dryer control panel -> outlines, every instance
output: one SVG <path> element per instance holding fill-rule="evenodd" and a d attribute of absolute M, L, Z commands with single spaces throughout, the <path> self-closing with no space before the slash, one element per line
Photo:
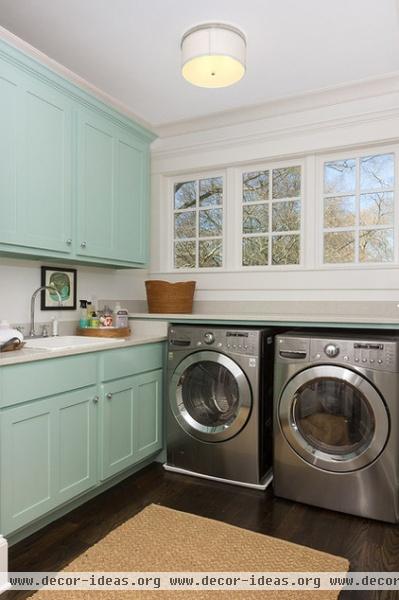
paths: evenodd
<path fill-rule="evenodd" d="M 277 336 L 277 360 L 284 362 L 297 362 L 343 364 L 384 371 L 399 372 L 399 354 L 398 349 L 399 339 L 390 338 L 366 339 L 334 338 L 304 337 L 295 335 Z"/>
<path fill-rule="evenodd" d="M 383 341 L 343 340 L 332 340 L 312 339 L 311 344 L 310 361 L 316 361 L 337 362 L 351 364 L 355 366 L 361 366 L 369 368 L 393 371 L 397 370 L 397 353 L 396 344 L 388 341 Z"/>

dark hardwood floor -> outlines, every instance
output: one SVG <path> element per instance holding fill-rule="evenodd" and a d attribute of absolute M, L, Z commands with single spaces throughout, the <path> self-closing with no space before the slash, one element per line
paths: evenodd
<path fill-rule="evenodd" d="M 9 571 L 57 571 L 117 526 L 149 504 L 153 503 L 211 518 L 254 531 L 259 532 L 348 558 L 354 571 L 399 571 L 399 526 L 391 525 L 315 508 L 275 498 L 270 487 L 266 492 L 262 492 L 165 472 L 159 464 L 153 464 L 11 548 L 9 556 Z M 399 600 L 399 592 L 348 592 L 341 593 L 340 600 Z M 22 600 L 32 592 L 9 592 L 1 597 L 5 600 Z"/>

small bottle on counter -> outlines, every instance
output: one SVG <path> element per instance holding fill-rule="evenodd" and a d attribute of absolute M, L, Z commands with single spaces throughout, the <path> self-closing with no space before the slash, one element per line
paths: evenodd
<path fill-rule="evenodd" d="M 82 328 L 87 328 L 89 325 L 87 307 L 87 300 L 80 300 L 80 314 L 79 327 Z"/>
<path fill-rule="evenodd" d="M 122 308 L 121 307 L 119 303 L 117 303 L 114 310 L 115 317 L 114 322 L 115 327 L 120 328 L 128 328 L 129 323 L 128 322 L 128 312 L 126 309 Z"/>
<path fill-rule="evenodd" d="M 86 319 L 87 317 L 88 325 L 86 326 L 90 326 L 90 323 L 93 312 L 93 306 L 91 302 L 92 301 L 87 301 L 87 308 L 86 312 L 87 314 Z"/>
<path fill-rule="evenodd" d="M 96 312 L 94 310 L 93 312 L 90 319 L 90 327 L 94 328 L 98 328 L 100 325 L 100 320 Z"/>

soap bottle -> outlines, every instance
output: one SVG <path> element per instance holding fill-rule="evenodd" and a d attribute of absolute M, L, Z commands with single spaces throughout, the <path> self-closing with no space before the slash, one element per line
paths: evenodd
<path fill-rule="evenodd" d="M 79 327 L 82 328 L 87 328 L 89 324 L 88 320 L 87 305 L 87 300 L 80 300 L 80 311 L 79 309 L 80 314 Z"/>
<path fill-rule="evenodd" d="M 94 328 L 98 328 L 100 325 L 100 320 L 96 312 L 94 311 L 93 311 L 91 316 L 90 323 L 90 327 Z"/>
<path fill-rule="evenodd" d="M 93 310 L 93 306 L 91 302 L 92 301 L 87 301 L 86 317 L 87 319 L 88 325 L 87 325 L 89 328 Z"/>
<path fill-rule="evenodd" d="M 128 311 L 125 309 L 121 308 L 120 304 L 118 303 L 117 303 L 114 310 L 115 316 L 115 327 L 120 328 L 128 328 Z"/>

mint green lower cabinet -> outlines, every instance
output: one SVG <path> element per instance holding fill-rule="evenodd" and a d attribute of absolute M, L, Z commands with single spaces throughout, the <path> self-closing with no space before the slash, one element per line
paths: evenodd
<path fill-rule="evenodd" d="M 64 502 L 89 489 L 96 483 L 96 431 L 95 418 L 96 406 L 93 401 L 96 391 L 95 386 L 88 388 L 4 409 L 1 413 L 0 431 L 1 439 L 1 471 L 0 492 L 1 514 L 1 530 L 4 535 L 18 529 L 40 517 Z"/>
<path fill-rule="evenodd" d="M 66 510 L 69 504 L 78 503 L 112 485 L 112 477 L 123 479 L 123 471 L 133 471 L 135 466 L 153 456 L 162 449 L 162 398 L 164 343 L 154 343 L 137 346 L 76 355 L 0 367 L 0 532 L 7 536 L 22 536 L 30 529 Z"/>
<path fill-rule="evenodd" d="M 162 396 L 163 374 L 162 369 L 158 371 L 147 373 L 137 376 L 137 393 L 135 398 L 134 411 L 135 439 L 135 452 L 137 460 L 141 460 L 154 453 L 161 450 L 163 441 L 162 436 Z"/>
<path fill-rule="evenodd" d="M 102 446 L 101 477 L 104 480 L 137 463 L 161 449 L 162 445 L 162 369 L 143 374 L 124 378 L 107 383 L 102 386 L 103 390 L 101 429 Z"/>
<path fill-rule="evenodd" d="M 57 399 L 55 433 L 58 446 L 58 453 L 56 483 L 56 503 L 60 504 L 91 488 L 97 481 L 97 413 L 97 404 L 96 387 L 70 393 Z"/>
<path fill-rule="evenodd" d="M 102 480 L 107 478 L 134 464 L 135 460 L 134 451 L 134 437 L 133 426 L 134 398 L 136 391 L 136 378 L 132 377 L 116 381 L 103 386 L 102 422 L 101 427 L 101 436 L 103 448 L 101 466 L 101 476 Z"/>
<path fill-rule="evenodd" d="M 6 534 L 21 527 L 44 514 L 54 507 L 54 462 L 52 458 L 53 442 L 52 428 L 54 420 L 51 399 L 49 399 L 2 411 L 0 428 L 1 434 L 1 481 L 0 492 L 2 533 Z"/>

